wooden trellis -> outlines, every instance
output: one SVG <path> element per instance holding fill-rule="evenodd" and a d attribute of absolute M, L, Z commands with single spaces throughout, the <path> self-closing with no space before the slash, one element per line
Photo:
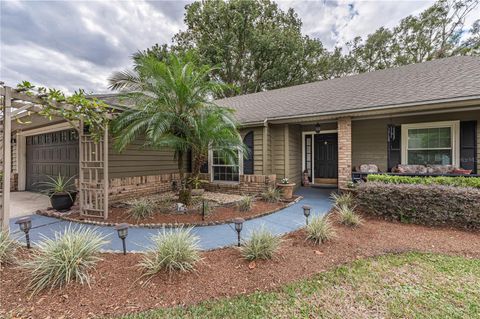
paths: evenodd
<path fill-rule="evenodd" d="M 89 133 L 87 128 L 81 122 L 79 135 L 80 145 L 79 190 L 80 199 L 79 197 L 81 215 L 99 217 L 108 218 L 108 129 L 105 129 L 103 138 L 95 141 Z"/>
<path fill-rule="evenodd" d="M 84 128 L 82 123 L 72 124 L 79 133 L 79 148 L 80 152 L 78 186 L 80 211 L 82 215 L 107 218 L 108 212 L 108 127 L 104 131 L 103 137 L 96 141 L 92 137 Z M 44 102 L 40 97 L 13 89 L 0 83 L 1 128 L 1 132 L 3 139 L 0 144 L 0 148 L 3 159 L 1 166 L 3 173 L 0 214 L 0 224 L 2 228 L 8 228 L 10 213 L 10 188 L 11 166 L 11 120 L 20 117 L 28 111 L 35 112 L 39 112 L 42 108 Z M 60 107 L 66 109 L 73 106 L 66 103 L 56 103 Z"/>

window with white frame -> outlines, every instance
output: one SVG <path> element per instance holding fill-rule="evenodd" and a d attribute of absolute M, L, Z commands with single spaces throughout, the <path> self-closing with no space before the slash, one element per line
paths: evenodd
<path fill-rule="evenodd" d="M 442 122 L 422 123 L 402 125 L 402 163 L 412 165 L 457 165 L 459 158 L 458 140 L 459 138 L 459 121 L 450 121 L 448 122 Z"/>
<path fill-rule="evenodd" d="M 222 152 L 213 149 L 210 153 L 211 155 L 211 177 L 213 181 L 238 182 L 241 169 L 240 152 L 238 152 L 237 156 L 233 158 Z"/>

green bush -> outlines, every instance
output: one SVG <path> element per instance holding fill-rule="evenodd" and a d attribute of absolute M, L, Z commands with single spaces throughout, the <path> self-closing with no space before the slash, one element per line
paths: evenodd
<path fill-rule="evenodd" d="M 262 227 L 262 228 L 253 231 L 251 235 L 250 239 L 244 242 L 241 248 L 241 252 L 245 259 L 249 260 L 264 259 L 271 259 L 279 247 L 281 242 L 281 238 L 273 234 Z"/>
<path fill-rule="evenodd" d="M 240 212 L 247 212 L 251 210 L 253 206 L 253 197 L 251 196 L 244 196 L 237 204 L 238 208 Z"/>
<path fill-rule="evenodd" d="M 134 200 L 131 204 L 129 211 L 128 209 L 128 214 L 132 217 L 138 220 L 146 218 L 152 215 L 154 212 L 157 206 L 154 202 L 148 199 L 142 198 L 140 199 Z"/>
<path fill-rule="evenodd" d="M 355 207 L 350 205 L 340 204 L 342 205 L 335 206 L 335 208 L 338 214 L 340 223 L 345 224 L 343 225 L 354 227 L 359 226 L 362 224 L 362 220 L 360 216 L 355 212 Z"/>
<path fill-rule="evenodd" d="M 334 205 L 338 206 L 343 205 L 353 206 L 353 201 L 354 200 L 353 195 L 349 192 L 346 192 L 342 193 L 332 193 L 330 197 L 334 202 Z"/>
<path fill-rule="evenodd" d="M 330 220 L 328 214 L 326 215 L 313 217 L 310 222 L 305 228 L 307 235 L 307 239 L 314 241 L 317 244 L 323 243 L 332 239 L 337 235 Z"/>
<path fill-rule="evenodd" d="M 480 189 L 451 186 L 436 185 L 396 184 L 389 184 L 374 182 L 360 184 L 357 188 L 355 195 L 355 200 L 361 209 L 366 213 L 384 217 L 385 219 L 416 223 L 428 225 L 442 225 L 457 226 L 469 228 L 480 229 Z"/>
<path fill-rule="evenodd" d="M 279 189 L 272 187 L 270 187 L 270 188 L 261 194 L 261 198 L 265 201 L 271 203 L 276 203 L 280 201 L 281 197 L 281 192 Z"/>
<path fill-rule="evenodd" d="M 442 176 L 432 176 L 428 177 L 416 176 L 415 177 L 407 176 L 387 175 L 381 174 L 370 174 L 367 178 L 367 182 L 378 182 L 390 184 L 413 184 L 436 185 L 452 186 L 463 187 L 467 187 L 480 188 L 480 178 L 472 177 L 454 176 L 456 177 Z"/>
<path fill-rule="evenodd" d="M 170 229 L 169 231 L 163 230 L 163 232 L 152 237 L 152 239 L 154 246 L 150 251 L 146 253 L 139 265 L 145 270 L 145 275 L 150 276 L 155 274 L 162 270 L 170 272 L 180 271 L 185 272 L 195 270 L 195 265 L 201 258 L 199 252 L 199 238 L 191 233 L 192 228 L 186 229 L 174 229 L 176 230 Z"/>
<path fill-rule="evenodd" d="M 4 230 L 0 229 L 0 265 L 9 263 L 14 260 L 14 255 L 15 251 L 18 246 L 18 244 L 15 240 L 10 237 L 10 235 L 9 231 Z"/>
<path fill-rule="evenodd" d="M 48 287 L 52 288 L 64 286 L 72 281 L 76 281 L 82 284 L 89 284 L 90 277 L 89 272 L 101 258 L 98 255 L 101 248 L 106 242 L 105 238 L 92 228 L 80 227 L 75 229 L 70 226 L 62 232 L 56 232 L 53 240 L 46 237 L 38 244 L 38 249 L 32 250 L 33 254 L 32 259 L 23 263 L 22 267 L 31 273 L 31 279 L 28 286 L 34 294 Z"/>

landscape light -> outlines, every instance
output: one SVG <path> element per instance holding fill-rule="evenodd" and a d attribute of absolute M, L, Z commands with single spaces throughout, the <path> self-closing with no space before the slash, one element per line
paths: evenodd
<path fill-rule="evenodd" d="M 18 224 L 21 231 L 22 231 L 26 234 L 25 235 L 27 246 L 28 250 L 29 249 L 31 248 L 30 241 L 29 232 L 31 228 L 32 224 L 31 218 L 27 216 L 19 219 L 14 223 L 17 224 Z"/>
<path fill-rule="evenodd" d="M 233 220 L 235 225 L 235 229 L 237 232 L 238 237 L 238 241 L 237 246 L 240 247 L 241 243 L 241 232 L 243 227 L 243 223 L 246 221 L 242 218 L 236 218 Z"/>
<path fill-rule="evenodd" d="M 303 213 L 306 219 L 306 225 L 308 225 L 308 219 L 311 213 L 311 206 L 307 205 L 303 205 L 305 206 L 302 206 L 303 210 Z"/>
<path fill-rule="evenodd" d="M 115 225 L 115 230 L 117 230 L 118 236 L 122 241 L 123 249 L 123 254 L 126 255 L 126 244 L 125 240 L 128 234 L 128 231 L 129 225 L 125 223 L 123 223 L 116 226 Z"/>

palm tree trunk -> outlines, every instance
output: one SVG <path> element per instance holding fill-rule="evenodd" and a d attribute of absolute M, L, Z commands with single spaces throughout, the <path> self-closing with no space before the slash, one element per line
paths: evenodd
<path fill-rule="evenodd" d="M 179 201 L 185 205 L 189 205 L 191 201 L 191 193 L 190 189 L 186 187 L 185 175 L 184 168 L 184 153 L 182 152 L 178 152 L 177 163 L 179 173 L 180 181 Z"/>

